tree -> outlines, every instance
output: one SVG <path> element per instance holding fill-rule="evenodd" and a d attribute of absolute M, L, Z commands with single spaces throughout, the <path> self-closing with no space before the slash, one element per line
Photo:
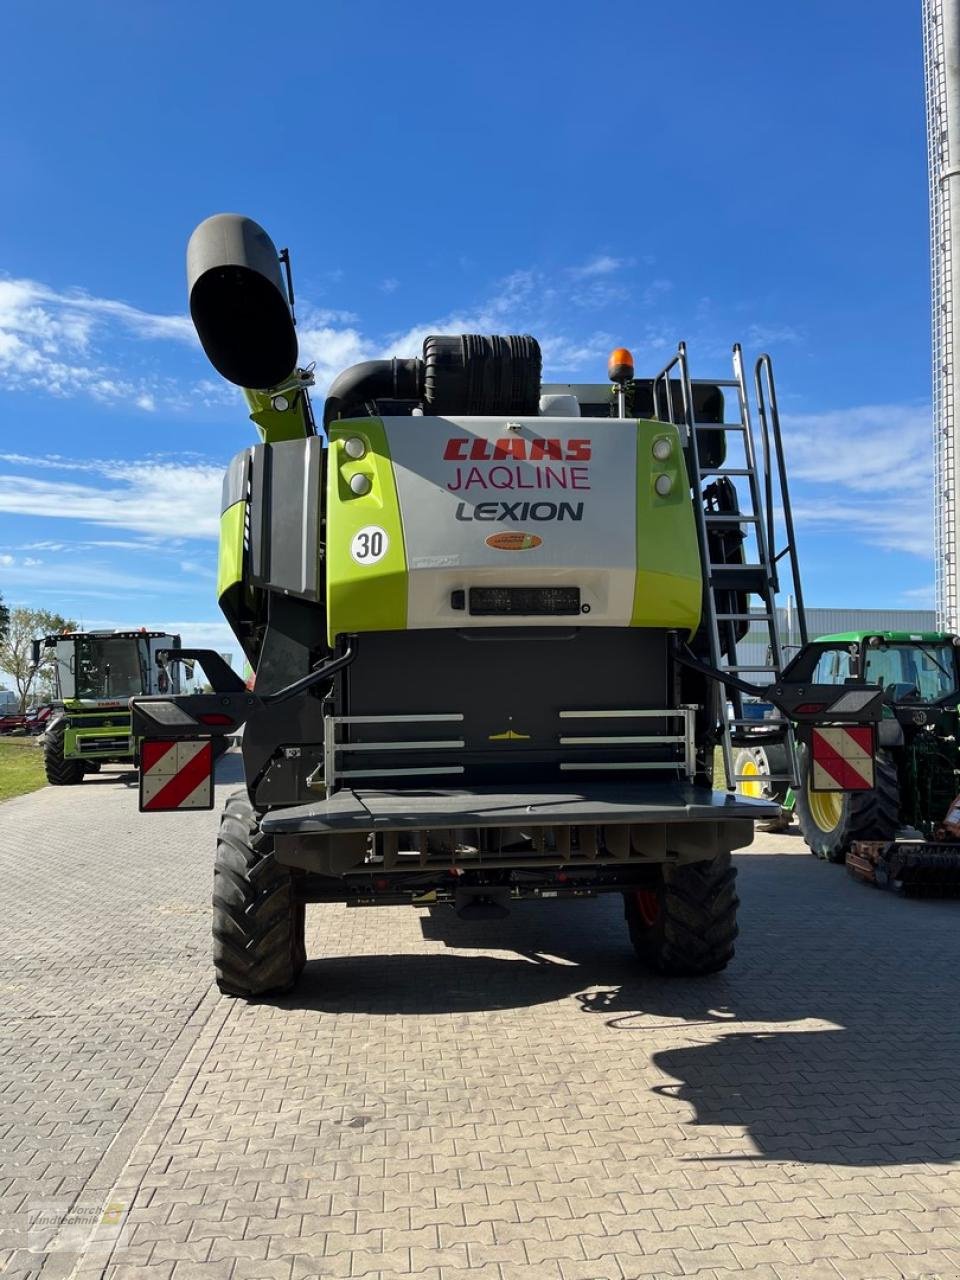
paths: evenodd
<path fill-rule="evenodd" d="M 19 697 L 20 712 L 25 711 L 30 691 L 39 672 L 32 663 L 32 642 L 35 637 L 75 629 L 76 623 L 50 611 L 16 607 L 8 611 L 8 622 L 6 631 L 0 637 L 0 668 L 11 677 Z M 50 666 L 53 654 L 41 658 L 40 671 Z"/>
<path fill-rule="evenodd" d="M 2 594 L 0 594 L 0 644 L 2 644 L 6 637 L 9 630 L 10 620 L 10 616 L 9 609 L 6 605 L 3 600 Z"/>

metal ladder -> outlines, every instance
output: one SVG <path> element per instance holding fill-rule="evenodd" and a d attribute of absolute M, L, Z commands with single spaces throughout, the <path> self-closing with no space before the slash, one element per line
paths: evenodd
<path fill-rule="evenodd" d="M 711 665 L 757 684 L 757 677 L 776 683 L 785 664 L 777 616 L 776 597 L 780 587 L 778 565 L 786 557 L 796 599 L 801 644 L 807 641 L 793 520 L 782 447 L 782 438 L 772 364 L 765 353 L 757 360 L 753 375 L 762 446 L 762 470 L 758 470 L 741 346 L 735 343 L 732 353 L 733 379 L 690 381 L 686 344 L 680 342 L 677 353 L 653 381 L 653 402 L 656 419 L 679 426 L 687 449 L 692 487 L 701 500 L 694 503 L 700 552 L 706 580 L 705 615 Z M 797 784 L 797 757 L 794 730 L 789 721 L 762 722 L 744 717 L 741 691 L 725 687 L 723 706 L 729 697 L 734 715 L 722 717 L 720 741 L 728 790 L 735 791 L 741 782 Z M 736 774 L 734 767 L 733 746 L 763 746 L 773 741 L 786 745 L 787 773 Z M 699 422 L 695 414 L 694 386 L 735 390 L 738 416 L 734 421 L 725 407 L 723 423 Z M 699 444 L 707 432 L 740 438 L 744 461 L 742 466 L 702 466 Z M 768 638 L 766 661 L 761 665 L 740 663 L 736 627 L 741 623 L 764 625 Z M 721 510 L 721 491 L 710 478 L 745 481 L 746 494 L 737 490 L 737 500 L 749 498 L 747 510 Z M 735 559 L 721 543 L 723 559 L 711 559 L 723 530 L 736 531 Z M 775 546 L 774 497 L 779 496 L 786 542 L 779 551 Z M 739 548 L 752 530 L 757 550 L 757 562 L 744 563 Z M 671 382 L 673 370 L 680 390 L 680 406 L 676 403 Z M 736 594 L 748 597 L 744 612 L 736 602 Z M 750 596 L 759 597 L 760 609 L 750 608 Z"/>

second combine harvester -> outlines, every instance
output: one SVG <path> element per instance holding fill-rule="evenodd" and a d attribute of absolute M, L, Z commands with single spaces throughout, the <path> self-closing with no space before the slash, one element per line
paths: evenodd
<path fill-rule="evenodd" d="M 769 360 L 757 362 L 764 464 L 755 463 L 746 381 L 738 347 L 730 379 L 691 381 L 684 348 L 656 378 L 636 379 L 628 351 L 614 352 L 607 383 L 542 386 L 540 346 L 529 336 L 432 336 L 418 358 L 369 361 L 346 370 L 330 386 L 318 432 L 298 356 L 287 261 L 256 222 L 220 214 L 197 227 L 188 250 L 189 305 L 203 348 L 220 375 L 243 388 L 262 442 L 237 454 L 224 479 L 218 589 L 221 607 L 257 677 L 252 693 L 214 652 L 183 650 L 176 657 L 201 661 L 214 694 L 134 699 L 134 732 L 141 741 L 141 806 L 145 811 L 212 804 L 210 739 L 243 726 L 244 789 L 226 802 L 216 851 L 213 930 L 216 972 L 222 990 L 247 997 L 292 986 L 305 964 L 304 903 L 450 905 L 466 918 L 502 917 L 516 900 L 622 895 L 631 939 L 641 958 L 664 973 L 701 974 L 723 968 L 733 954 L 737 905 L 731 851 L 751 843 L 754 819 L 773 816 L 776 806 L 736 794 L 732 750 L 757 732 L 740 708 L 741 692 L 755 692 L 737 659 L 737 643 L 753 620 L 769 628 L 771 685 L 792 770 L 794 726 L 814 719 L 867 724 L 879 714 L 871 692 L 847 708 L 783 677 L 775 607 L 778 557 L 797 570 L 792 538 L 776 553 L 770 519 L 775 484 L 789 514 Z M 726 792 L 712 789 L 716 747 L 726 761 Z"/>

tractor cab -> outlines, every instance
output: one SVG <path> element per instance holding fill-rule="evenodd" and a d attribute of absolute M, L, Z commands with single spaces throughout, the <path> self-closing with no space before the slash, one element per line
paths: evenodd
<path fill-rule="evenodd" d="M 901 706 L 915 709 L 922 706 L 933 707 L 948 703 L 960 696 L 960 638 L 941 632 L 910 633 L 887 631 L 878 633 L 852 632 L 822 637 L 810 645 L 811 679 L 820 684 L 840 685 L 858 683 L 882 686 L 885 718 L 897 718 L 896 709 Z"/>

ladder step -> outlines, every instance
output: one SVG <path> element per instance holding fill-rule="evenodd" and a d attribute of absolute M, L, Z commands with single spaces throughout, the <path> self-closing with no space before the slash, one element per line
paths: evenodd
<path fill-rule="evenodd" d="M 749 515 L 740 513 L 732 514 L 705 512 L 705 518 L 708 523 L 737 525 L 735 524 L 757 524 L 759 521 L 757 515 Z"/>
<path fill-rule="evenodd" d="M 773 615 L 766 613 L 724 613 L 715 615 L 717 621 L 740 621 L 744 620 L 753 621 L 764 621 L 769 622 L 773 620 Z"/>
<path fill-rule="evenodd" d="M 754 672 L 759 673 L 764 672 L 779 675 L 779 670 L 773 666 L 737 665 L 732 665 L 721 668 L 723 671 L 732 673 L 739 672 Z"/>
<path fill-rule="evenodd" d="M 794 780 L 792 775 L 770 775 L 754 774 L 752 775 L 732 775 L 730 780 L 736 782 L 784 782 L 793 783 Z"/>
<path fill-rule="evenodd" d="M 708 564 L 707 568 L 719 570 L 722 573 L 732 573 L 737 571 L 752 570 L 759 570 L 765 573 L 768 567 L 763 564 L 742 564 L 738 561 L 713 561 Z"/>
<path fill-rule="evenodd" d="M 700 476 L 713 475 L 731 477 L 746 477 L 756 474 L 753 470 L 746 468 L 734 468 L 710 467 L 706 468 L 700 468 Z"/>
<path fill-rule="evenodd" d="M 770 585 L 770 575 L 762 565 L 711 564 L 707 566 L 710 571 L 709 583 L 712 588 L 752 593 L 765 597 Z"/>
<path fill-rule="evenodd" d="M 740 422 L 711 423 L 700 422 L 693 423 L 695 431 L 727 431 L 732 430 L 743 431 L 746 429 L 744 423 Z"/>

